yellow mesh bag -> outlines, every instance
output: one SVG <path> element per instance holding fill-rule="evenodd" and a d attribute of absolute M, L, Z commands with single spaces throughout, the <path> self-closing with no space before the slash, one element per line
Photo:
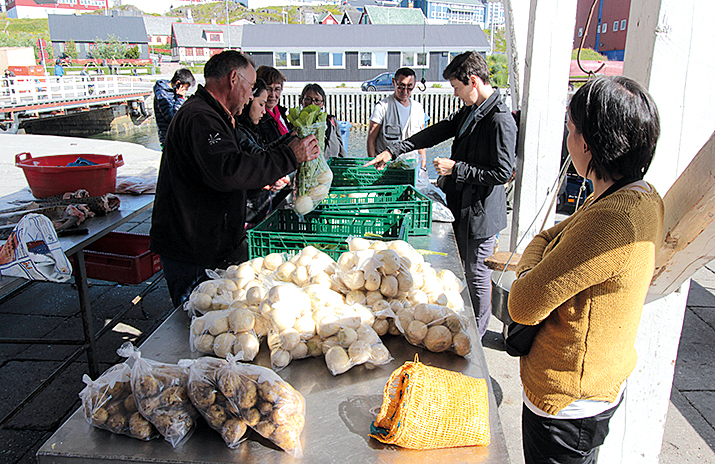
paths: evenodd
<path fill-rule="evenodd" d="M 385 387 L 382 406 L 377 418 L 371 426 L 370 436 L 384 443 L 393 444 L 406 448 L 417 450 L 468 446 L 486 446 L 490 444 L 488 389 L 485 379 L 472 378 L 459 373 L 422 364 L 415 355 L 415 362 L 407 362 L 393 372 Z"/>

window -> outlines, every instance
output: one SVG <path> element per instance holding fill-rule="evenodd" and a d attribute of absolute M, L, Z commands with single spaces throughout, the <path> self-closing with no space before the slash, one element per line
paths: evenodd
<path fill-rule="evenodd" d="M 302 68 L 302 52 L 274 52 L 274 66 L 277 68 Z"/>
<path fill-rule="evenodd" d="M 317 52 L 317 68 L 344 68 L 344 56 L 342 52 Z"/>
<path fill-rule="evenodd" d="M 579 28 L 578 35 L 578 37 L 582 37 L 583 33 L 583 28 Z"/>
<path fill-rule="evenodd" d="M 614 32 L 618 31 L 619 21 L 615 21 L 613 25 L 613 32 Z"/>
<path fill-rule="evenodd" d="M 625 19 L 620 22 L 620 30 L 624 30 L 626 29 L 627 21 Z"/>
<path fill-rule="evenodd" d="M 608 24 L 607 23 L 603 23 L 605 24 L 602 24 L 601 33 L 606 33 L 608 28 Z"/>
<path fill-rule="evenodd" d="M 387 52 L 359 52 L 359 68 L 387 68 Z"/>
<path fill-rule="evenodd" d="M 209 41 L 214 42 L 219 42 L 220 40 L 220 34 L 216 33 L 213 33 L 209 34 Z"/>
<path fill-rule="evenodd" d="M 185 48 L 185 55 L 188 56 L 193 56 L 194 54 L 194 49 L 190 47 L 186 47 L 188 48 Z"/>
<path fill-rule="evenodd" d="M 401 66 L 405 67 L 409 67 L 424 68 L 428 67 L 428 53 L 410 52 L 402 52 L 402 62 Z"/>

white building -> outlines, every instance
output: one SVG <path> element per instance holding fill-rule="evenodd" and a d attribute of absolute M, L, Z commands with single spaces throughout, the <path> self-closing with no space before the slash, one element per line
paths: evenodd
<path fill-rule="evenodd" d="M 5 7 L 9 18 L 33 19 L 46 18 L 50 14 L 80 14 L 108 8 L 108 0 L 4 0 Z"/>

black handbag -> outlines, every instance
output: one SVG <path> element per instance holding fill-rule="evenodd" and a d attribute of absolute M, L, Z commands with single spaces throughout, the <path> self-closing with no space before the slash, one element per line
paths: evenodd
<path fill-rule="evenodd" d="M 508 327 L 505 342 L 505 347 L 506 351 L 510 356 L 517 357 L 525 356 L 529 354 L 534 338 L 540 329 L 543 322 L 533 326 L 524 325 L 513 321 Z"/>

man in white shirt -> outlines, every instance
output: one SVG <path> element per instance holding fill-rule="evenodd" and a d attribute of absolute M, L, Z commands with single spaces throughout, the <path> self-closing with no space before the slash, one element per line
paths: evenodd
<path fill-rule="evenodd" d="M 410 98 L 416 82 L 415 72 L 409 68 L 404 67 L 397 70 L 393 79 L 394 93 L 376 104 L 369 123 L 367 142 L 368 157 L 374 157 L 385 150 L 389 142 L 401 141 L 406 139 L 424 128 L 425 118 L 424 109 L 420 103 Z M 406 155 L 416 155 L 422 168 L 426 169 L 426 149 L 421 149 Z"/>

